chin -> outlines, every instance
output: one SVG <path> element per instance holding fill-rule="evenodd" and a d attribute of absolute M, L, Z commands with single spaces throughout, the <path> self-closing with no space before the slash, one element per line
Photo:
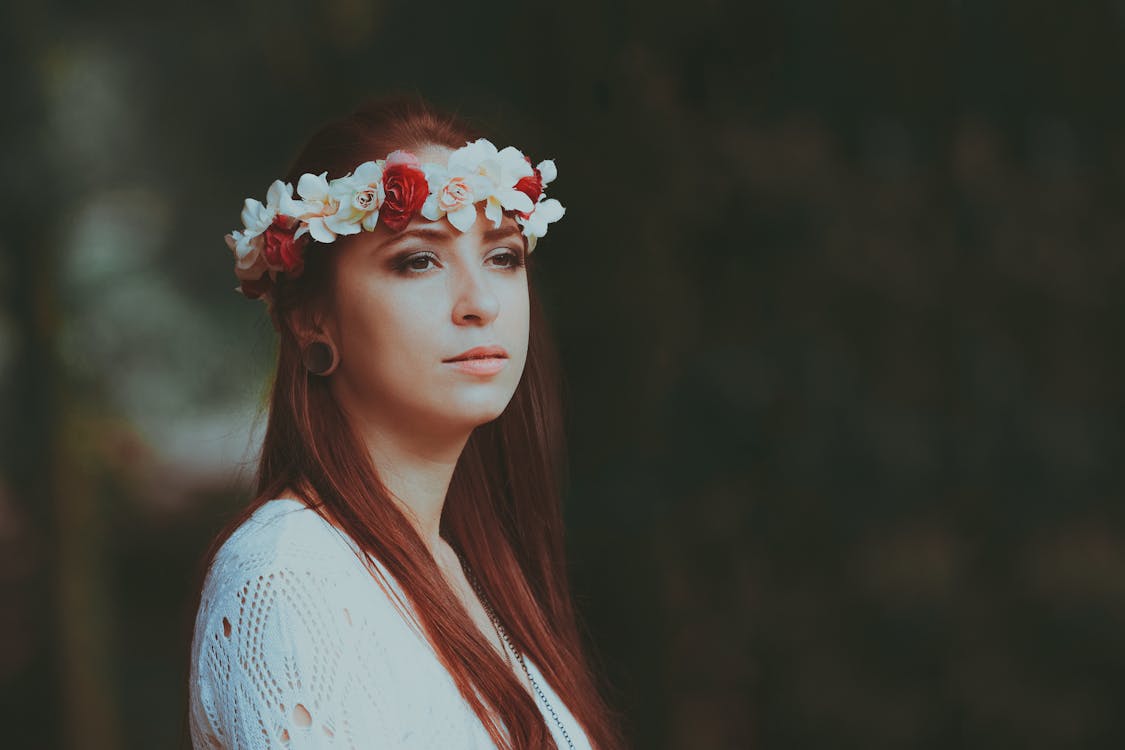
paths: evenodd
<path fill-rule="evenodd" d="M 469 411 L 465 414 L 466 421 L 476 425 L 484 424 L 495 420 L 503 413 L 505 405 L 499 405 L 493 408 L 480 408 Z"/>
<path fill-rule="evenodd" d="M 468 399 L 461 401 L 456 408 L 460 420 L 476 425 L 483 424 L 494 420 L 501 415 L 511 399 L 511 395 L 506 393 L 504 397 L 497 396 L 488 398 Z"/>

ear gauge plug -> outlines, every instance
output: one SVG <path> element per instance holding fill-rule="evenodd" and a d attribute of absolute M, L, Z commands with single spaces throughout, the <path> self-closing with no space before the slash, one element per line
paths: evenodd
<path fill-rule="evenodd" d="M 339 364 L 339 357 L 337 349 L 325 340 L 317 339 L 308 344 L 302 351 L 302 360 L 305 367 L 312 374 L 323 376 L 331 374 Z"/>

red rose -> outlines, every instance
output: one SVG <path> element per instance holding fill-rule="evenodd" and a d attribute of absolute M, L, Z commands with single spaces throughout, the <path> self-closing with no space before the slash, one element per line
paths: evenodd
<path fill-rule="evenodd" d="M 413 216 L 423 205 L 429 193 L 429 184 L 415 156 L 403 151 L 393 151 L 386 159 L 383 170 L 383 183 L 385 198 L 379 213 L 379 221 L 393 231 L 400 231 L 409 223 Z"/>
<path fill-rule="evenodd" d="M 266 230 L 263 235 L 263 246 L 262 251 L 269 266 L 275 269 L 290 272 L 298 271 L 303 265 L 302 249 L 307 242 L 307 235 L 295 240 L 294 235 L 301 223 L 292 220 L 290 216 L 278 215 L 273 222 Z"/>
<path fill-rule="evenodd" d="M 542 176 L 539 169 L 533 167 L 533 174 L 522 178 L 515 183 L 514 188 L 526 194 L 531 200 L 534 205 L 537 202 L 542 194 L 543 188 Z M 526 158 L 530 166 L 530 159 Z"/>

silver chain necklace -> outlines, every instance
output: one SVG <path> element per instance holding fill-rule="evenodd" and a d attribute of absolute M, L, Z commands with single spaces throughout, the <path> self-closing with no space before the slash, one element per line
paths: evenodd
<path fill-rule="evenodd" d="M 507 646 L 515 655 L 533 688 L 548 710 L 559 728 L 570 749 L 574 750 L 574 745 L 560 719 L 528 669 L 521 652 L 513 645 L 486 597 L 478 581 L 459 550 L 455 550 L 470 581 L 493 625 Z"/>

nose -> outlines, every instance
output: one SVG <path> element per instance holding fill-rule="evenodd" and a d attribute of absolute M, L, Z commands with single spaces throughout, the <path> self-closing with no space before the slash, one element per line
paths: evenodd
<path fill-rule="evenodd" d="M 492 287 L 492 283 L 485 268 L 481 266 L 475 267 L 471 264 L 458 263 L 456 269 L 451 275 L 451 282 L 453 298 L 452 315 L 455 324 L 486 324 L 494 320 L 499 313 L 500 306 L 498 297 Z"/>

